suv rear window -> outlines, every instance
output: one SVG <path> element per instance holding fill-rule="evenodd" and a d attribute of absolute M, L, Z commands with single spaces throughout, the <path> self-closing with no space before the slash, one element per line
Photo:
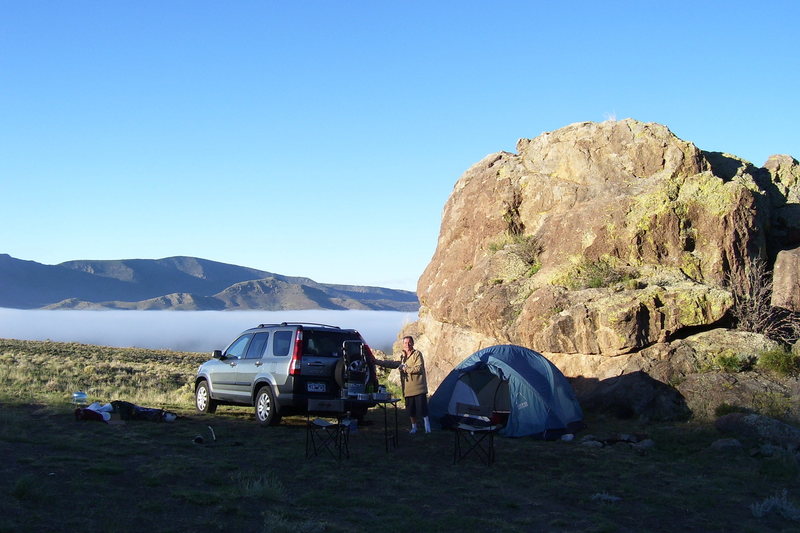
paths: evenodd
<path fill-rule="evenodd" d="M 342 348 L 344 340 L 361 340 L 357 333 L 350 331 L 346 331 L 308 330 L 304 330 L 304 336 L 303 340 L 304 346 L 304 354 L 331 357 L 340 357 L 342 354 Z"/>

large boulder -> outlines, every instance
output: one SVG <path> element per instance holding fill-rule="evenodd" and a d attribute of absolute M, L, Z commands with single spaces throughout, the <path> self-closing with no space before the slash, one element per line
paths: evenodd
<path fill-rule="evenodd" d="M 766 443 L 792 451 L 800 451 L 800 429 L 776 419 L 753 413 L 730 413 L 719 418 L 715 423 L 716 428 L 722 433 L 735 435 L 753 441 Z"/>
<path fill-rule="evenodd" d="M 495 343 L 513 343 L 531 347 L 552 359 L 566 375 L 601 379 L 651 367 L 647 350 L 654 346 L 667 346 L 693 334 L 729 324 L 733 297 L 726 284 L 730 278 L 746 276 L 754 257 L 769 257 L 793 238 L 796 223 L 776 218 L 776 209 L 789 214 L 797 207 L 799 170 L 792 157 L 771 158 L 771 167 L 760 169 L 732 155 L 704 151 L 678 138 L 663 125 L 627 120 L 598 123 L 580 123 L 517 142 L 517 153 L 499 152 L 483 158 L 460 178 L 445 206 L 436 252 L 419 280 L 420 319 L 413 327 L 429 368 L 429 381 L 434 388 L 453 366 L 478 349 Z M 775 239 L 767 231 L 780 222 L 781 236 Z"/>
<path fill-rule="evenodd" d="M 773 155 L 764 163 L 761 185 L 767 190 L 772 208 L 770 223 L 771 227 L 770 233 L 773 244 L 778 250 L 792 248 L 800 246 L 800 165 L 793 157 L 786 155 Z"/>
<path fill-rule="evenodd" d="M 778 253 L 774 266 L 772 301 L 771 302 L 773 306 L 780 307 L 795 312 L 800 312 L 800 248 L 796 248 L 791 250 L 785 250 Z"/>

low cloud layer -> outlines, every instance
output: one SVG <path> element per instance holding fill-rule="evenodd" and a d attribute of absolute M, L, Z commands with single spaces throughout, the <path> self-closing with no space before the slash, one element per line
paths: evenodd
<path fill-rule="evenodd" d="M 288 321 L 321 323 L 357 329 L 370 346 L 388 352 L 403 326 L 418 319 L 416 313 L 381 311 L 282 311 L 276 312 L 254 311 L 65 311 L 21 310 L 0 308 L 0 337 L 25 340 L 47 340 L 121 347 L 136 347 L 198 352 L 209 352 L 214 349 L 223 349 L 243 330 L 260 324 Z"/>

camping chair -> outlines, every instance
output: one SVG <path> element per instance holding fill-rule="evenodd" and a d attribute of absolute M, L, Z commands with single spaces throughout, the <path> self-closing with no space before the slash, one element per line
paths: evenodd
<path fill-rule="evenodd" d="M 306 458 L 312 455 L 317 456 L 325 449 L 336 459 L 341 459 L 343 454 L 349 459 L 349 433 L 350 429 L 349 420 L 343 420 L 346 412 L 343 399 L 308 399 L 306 434 Z M 318 418 L 311 419 L 311 415 L 318 415 Z"/>
<path fill-rule="evenodd" d="M 455 426 L 454 464 L 459 462 L 473 452 L 489 465 L 493 463 L 495 458 L 494 447 L 494 434 L 504 426 L 492 421 L 492 412 L 491 407 L 487 406 L 472 405 L 459 402 L 456 405 L 456 413 L 458 420 Z"/>

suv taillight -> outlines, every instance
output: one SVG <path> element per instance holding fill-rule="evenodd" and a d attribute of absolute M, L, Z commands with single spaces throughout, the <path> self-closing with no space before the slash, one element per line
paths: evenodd
<path fill-rule="evenodd" d="M 297 330 L 296 337 L 292 357 L 289 368 L 289 375 L 299 375 L 301 372 L 302 342 L 303 337 L 302 330 Z"/>

